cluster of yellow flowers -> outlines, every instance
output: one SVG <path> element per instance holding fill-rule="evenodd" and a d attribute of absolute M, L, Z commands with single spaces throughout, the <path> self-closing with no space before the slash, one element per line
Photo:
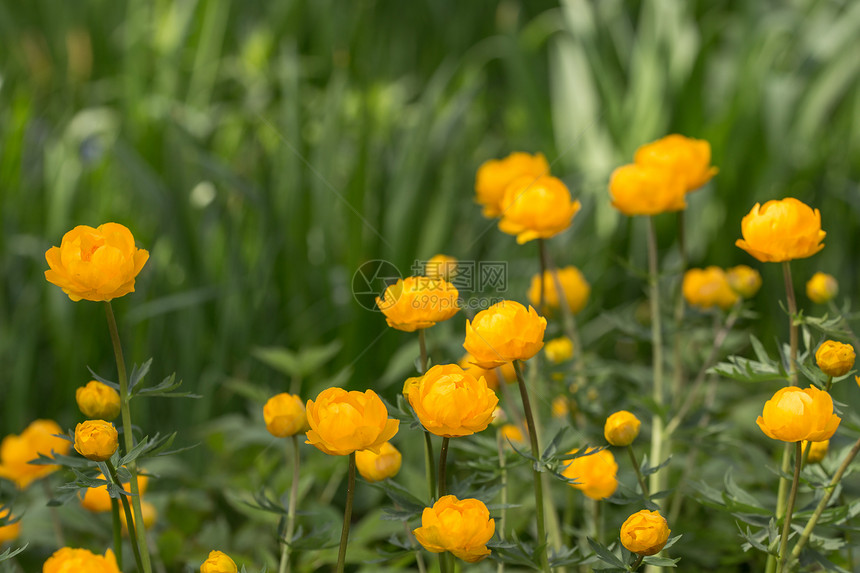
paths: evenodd
<path fill-rule="evenodd" d="M 729 269 L 724 270 L 716 266 L 710 266 L 704 269 L 694 268 L 689 269 L 685 272 L 682 282 L 682 294 L 689 305 L 704 309 L 709 309 L 717 307 L 723 310 L 729 309 L 743 298 L 750 298 L 756 294 L 761 286 L 762 280 L 759 272 L 745 265 L 740 265 Z"/>

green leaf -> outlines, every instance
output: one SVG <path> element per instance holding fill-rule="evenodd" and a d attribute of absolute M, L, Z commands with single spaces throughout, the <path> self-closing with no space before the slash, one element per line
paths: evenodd
<path fill-rule="evenodd" d="M 140 366 L 136 365 L 133 365 L 129 378 L 129 388 L 134 394 L 134 388 L 139 384 L 149 371 L 153 360 L 151 357 Z"/>
<path fill-rule="evenodd" d="M 652 556 L 648 556 L 643 559 L 643 563 L 656 566 L 665 567 L 676 567 L 677 562 L 680 561 L 680 558 L 675 558 L 673 559 L 664 557 Z"/>
<path fill-rule="evenodd" d="M 142 388 L 136 387 L 132 392 L 133 396 L 150 397 L 160 397 L 185 398 L 200 399 L 202 396 L 188 392 L 175 392 L 173 391 L 181 386 L 183 380 L 175 381 L 175 372 L 169 376 L 163 379 L 162 382 L 155 386 L 147 388 Z"/>
<path fill-rule="evenodd" d="M 29 543 L 28 543 L 23 546 L 19 548 L 15 549 L 9 548 L 4 552 L 0 556 L 0 562 L 4 561 L 16 556 L 22 552 L 28 547 Z"/>
<path fill-rule="evenodd" d="M 627 569 L 626 565 L 608 548 L 590 537 L 588 537 L 587 540 L 591 548 L 600 560 L 612 566 L 625 570 Z"/>

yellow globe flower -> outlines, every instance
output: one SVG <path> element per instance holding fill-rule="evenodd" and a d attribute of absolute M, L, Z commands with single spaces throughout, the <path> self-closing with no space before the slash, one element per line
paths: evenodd
<path fill-rule="evenodd" d="M 718 168 L 710 165 L 711 157 L 711 148 L 709 142 L 686 137 L 678 134 L 671 134 L 651 143 L 641 146 L 635 153 L 634 160 L 636 164 L 645 165 L 666 169 L 678 174 L 684 182 L 686 192 L 694 191 L 707 183 L 718 172 Z"/>
<path fill-rule="evenodd" d="M 605 422 L 604 431 L 604 436 L 608 443 L 614 446 L 623 447 L 630 445 L 636 438 L 640 432 L 641 421 L 633 414 L 628 411 L 622 410 L 611 414 Z"/>
<path fill-rule="evenodd" d="M 357 451 L 368 449 L 378 453 L 382 445 L 397 433 L 399 426 L 399 420 L 389 418 L 385 405 L 374 391 L 368 390 L 364 392 L 348 391 L 341 388 L 333 387 L 322 391 L 317 397 L 316 401 L 309 400 L 307 404 L 307 414 L 310 427 L 306 434 L 308 443 L 331 455 L 347 455 Z"/>
<path fill-rule="evenodd" d="M 528 360 L 543 348 L 543 338 L 546 327 L 546 319 L 538 315 L 532 307 L 526 308 L 520 303 L 508 300 L 503 300 L 478 313 L 472 321 L 467 321 L 464 347 L 475 359 L 475 363 L 484 368 L 493 368 L 515 360 Z"/>
<path fill-rule="evenodd" d="M 533 155 L 522 152 L 515 152 L 500 160 L 488 160 L 478 168 L 475 187 L 477 202 L 483 206 L 483 215 L 488 218 L 500 216 L 502 210 L 501 203 L 508 185 L 514 180 L 520 177 L 527 176 L 533 179 L 549 174 L 550 168 L 546 158 L 540 153 Z"/>
<path fill-rule="evenodd" d="M 487 387 L 495 391 L 499 386 L 499 378 L 495 368 L 486 369 L 474 364 L 474 358 L 467 352 L 460 360 L 458 364 L 466 373 L 477 379 L 482 377 L 486 380 Z"/>
<path fill-rule="evenodd" d="M 43 564 L 42 573 L 69 573 L 73 572 L 100 573 L 120 573 L 114 554 L 109 548 L 103 556 L 95 554 L 85 549 L 76 549 L 65 547 L 58 550 Z"/>
<path fill-rule="evenodd" d="M 429 278 L 434 279 L 442 279 L 446 281 L 451 281 L 457 275 L 458 269 L 458 262 L 456 258 L 442 254 L 437 254 L 430 258 L 425 265 L 424 275 Z"/>
<path fill-rule="evenodd" d="M 568 416 L 570 412 L 570 400 L 565 396 L 556 396 L 553 400 L 551 405 L 552 417 L 563 418 Z"/>
<path fill-rule="evenodd" d="M 270 434 L 280 438 L 294 435 L 307 429 L 307 418 L 304 405 L 299 396 L 287 393 L 280 393 L 269 399 L 263 407 L 263 414 L 266 427 Z"/>
<path fill-rule="evenodd" d="M 65 455 L 71 447 L 71 443 L 67 440 L 56 436 L 65 434 L 58 424 L 51 420 L 42 419 L 33 421 L 20 435 L 7 435 L 0 443 L 0 478 L 5 478 L 14 482 L 20 490 L 26 489 L 33 481 L 46 476 L 60 468 L 60 465 L 35 465 L 28 462 L 38 458 L 40 454 L 51 457 L 52 451 L 58 454 Z"/>
<path fill-rule="evenodd" d="M 47 280 L 61 288 L 72 300 L 109 301 L 134 291 L 135 279 L 150 255 L 146 250 L 135 248 L 133 234 L 123 225 L 115 223 L 105 223 L 97 228 L 81 225 L 64 234 L 60 247 L 53 247 L 45 253 L 50 269 L 44 272 Z"/>
<path fill-rule="evenodd" d="M 746 265 L 739 265 L 726 270 L 726 275 L 730 286 L 740 296 L 747 299 L 753 297 L 759 290 L 762 284 L 762 278 L 759 272 Z"/>
<path fill-rule="evenodd" d="M 762 415 L 757 418 L 756 423 L 767 436 L 773 439 L 788 442 L 807 440 L 815 442 L 829 440 L 838 428 L 841 418 L 833 413 L 833 403 L 829 394 L 811 386 L 809 388 L 787 387 L 780 389 L 765 404 Z"/>
<path fill-rule="evenodd" d="M 808 444 L 812 444 L 811 445 L 807 459 L 807 463 L 819 463 L 825 458 L 829 448 L 829 440 L 814 442 L 810 442 L 805 440 L 801 442 L 802 449 L 805 453 Z"/>
<path fill-rule="evenodd" d="M 0 527 L 0 547 L 4 543 L 11 541 L 13 541 L 19 537 L 20 533 L 21 524 L 20 520 L 13 523 L 9 523 L 14 519 L 9 509 L 5 508 L 0 511 L 0 523 L 4 523 Z"/>
<path fill-rule="evenodd" d="M 237 573 L 238 569 L 236 563 L 226 554 L 220 551 L 212 550 L 205 562 L 201 566 L 200 573 Z"/>
<path fill-rule="evenodd" d="M 516 443 L 525 443 L 525 435 L 520 427 L 514 424 L 509 423 L 502 426 L 499 430 L 503 440 L 507 440 Z"/>
<path fill-rule="evenodd" d="M 569 308 L 575 314 L 581 311 L 587 303 L 592 288 L 579 269 L 573 266 L 569 266 L 557 269 L 556 273 Z M 556 283 L 551 272 L 547 270 L 544 274 L 544 305 L 548 308 L 560 308 L 560 303 Z M 532 277 L 527 295 L 531 305 L 537 307 L 540 303 L 541 289 L 540 272 Z"/>
<path fill-rule="evenodd" d="M 491 553 L 486 544 L 494 534 L 495 528 L 494 520 L 490 518 L 488 510 L 484 503 L 476 499 L 459 499 L 451 494 L 442 497 L 430 508 L 425 508 L 422 515 L 422 526 L 412 531 L 419 543 L 430 552 L 437 553 L 448 551 L 466 562 L 473 563 L 480 561 Z"/>
<path fill-rule="evenodd" d="M 356 451 L 356 466 L 361 476 L 369 482 L 377 482 L 385 479 L 394 477 L 399 472 L 402 462 L 402 454 L 389 442 L 385 442 L 380 448 L 378 454 L 368 450 Z"/>
<path fill-rule="evenodd" d="M 81 501 L 81 506 L 87 510 L 94 513 L 101 513 L 111 511 L 112 504 L 110 496 L 107 490 L 107 484 L 97 487 L 84 489 Z M 142 495 L 146 492 L 149 480 L 148 476 L 138 474 L 137 479 L 139 494 Z M 130 492 L 128 482 L 122 482 L 123 490 Z M 100 473 L 97 479 L 106 479 L 104 475 Z"/>
<path fill-rule="evenodd" d="M 74 449 L 83 456 L 90 460 L 100 462 L 107 460 L 115 453 L 118 447 L 118 432 L 111 423 L 103 420 L 89 420 L 76 425 Z"/>
<path fill-rule="evenodd" d="M 540 238 L 544 239 L 552 237 L 567 229 L 576 213 L 581 209 L 581 203 L 577 200 L 572 200 L 568 189 L 561 180 L 551 176 L 546 176 L 536 179 L 530 175 L 515 179 L 507 188 L 502 201 L 502 217 L 498 224 L 501 231 L 516 236 L 517 244 L 523 244 L 529 241 Z"/>
<path fill-rule="evenodd" d="M 598 500 L 610 497 L 616 490 L 618 486 L 617 474 L 618 466 L 612 453 L 607 449 L 600 450 L 595 453 L 588 454 L 597 448 L 588 448 L 585 455 L 572 460 L 566 468 L 562 471 L 562 475 L 577 482 L 569 485 L 580 490 L 589 498 Z M 574 449 L 570 454 L 578 453 Z"/>
<path fill-rule="evenodd" d="M 450 283 L 444 280 L 417 276 L 398 280 L 395 284 L 387 287 L 381 297 L 376 298 L 377 306 L 386 317 L 387 324 L 393 328 L 408 332 L 430 327 L 437 323 L 453 317 L 458 311 L 458 290 Z"/>
<path fill-rule="evenodd" d="M 545 343 L 544 352 L 551 363 L 559 364 L 572 358 L 574 351 L 573 343 L 568 337 L 562 336 L 551 340 Z"/>
<path fill-rule="evenodd" d="M 634 553 L 647 556 L 659 553 L 667 543 L 671 531 L 665 518 L 657 511 L 642 510 L 629 516 L 622 525 L 620 535 L 621 543 L 625 548 Z"/>
<path fill-rule="evenodd" d="M 823 373 L 828 376 L 837 377 L 845 375 L 853 368 L 856 356 L 854 348 L 850 344 L 846 344 L 831 340 L 827 340 L 820 345 L 815 354 L 816 362 Z"/>
<path fill-rule="evenodd" d="M 682 292 L 685 299 L 690 305 L 704 309 L 709 309 L 716 306 L 724 310 L 731 308 L 739 299 L 738 294 L 731 287 L 726 274 L 720 267 L 710 266 L 705 269 L 691 268 L 685 272 L 682 283 Z"/>
<path fill-rule="evenodd" d="M 824 248 L 822 241 L 826 234 L 821 228 L 820 212 L 811 208 L 797 199 L 791 197 L 780 200 L 771 200 L 762 205 L 756 203 L 750 212 L 743 218 L 741 223 L 743 239 L 738 239 L 735 244 L 760 261 L 765 262 L 781 262 L 810 257 Z"/>
<path fill-rule="evenodd" d="M 120 414 L 120 397 L 118 392 L 111 387 L 96 380 L 92 380 L 85 385 L 76 389 L 76 401 L 79 409 L 87 418 L 92 419 L 113 420 Z"/>
<path fill-rule="evenodd" d="M 816 272 L 806 284 L 806 292 L 809 299 L 818 304 L 825 304 L 834 298 L 838 293 L 838 283 L 832 275 L 820 272 Z"/>
<path fill-rule="evenodd" d="M 636 164 L 628 164 L 615 169 L 611 176 L 609 186 L 612 206 L 627 216 L 644 215 L 654 215 L 666 212 L 685 210 L 685 180 L 672 171 L 656 167 Z"/>
<path fill-rule="evenodd" d="M 469 435 L 484 430 L 492 422 L 494 410 L 499 401 L 493 390 L 489 389 L 484 379 L 474 377 L 455 364 L 433 366 L 415 385 L 411 385 L 406 396 L 426 430 L 442 437 L 457 437 Z"/>

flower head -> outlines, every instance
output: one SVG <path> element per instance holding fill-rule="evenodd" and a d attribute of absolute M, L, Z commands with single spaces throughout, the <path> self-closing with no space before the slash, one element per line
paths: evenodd
<path fill-rule="evenodd" d="M 51 456 L 52 451 L 58 454 L 65 455 L 71 447 L 71 443 L 67 440 L 57 436 L 64 433 L 58 424 L 51 420 L 41 419 L 33 421 L 20 435 L 7 435 L 0 443 L 0 478 L 5 478 L 14 482 L 20 490 L 27 488 L 32 481 L 39 479 L 59 469 L 59 465 L 37 465 L 28 463 L 41 455 Z"/>
<path fill-rule="evenodd" d="M 618 486 L 617 474 L 618 466 L 612 453 L 607 448 L 597 451 L 593 448 L 588 448 L 585 455 L 573 459 L 567 467 L 563 470 L 562 475 L 577 482 L 569 485 L 580 490 L 589 498 L 598 500 L 610 497 L 616 490 Z M 575 454 L 578 450 L 573 450 L 569 454 Z"/>
<path fill-rule="evenodd" d="M 639 433 L 641 422 L 635 415 L 625 410 L 621 410 L 610 415 L 605 422 L 604 431 L 604 435 L 608 443 L 614 446 L 624 447 L 629 445 L 635 440 Z"/>
<path fill-rule="evenodd" d="M 759 272 L 746 265 L 739 265 L 726 270 L 726 275 L 730 286 L 740 296 L 747 299 L 753 297 L 758 291 L 762 284 L 762 278 Z"/>
<path fill-rule="evenodd" d="M 551 405 L 552 416 L 558 418 L 564 418 L 568 416 L 570 412 L 570 401 L 568 397 L 563 395 L 559 395 L 554 398 Z"/>
<path fill-rule="evenodd" d="M 710 266 L 705 269 L 691 268 L 685 272 L 682 283 L 682 293 L 688 304 L 704 309 L 709 309 L 716 306 L 724 310 L 731 308 L 739 299 L 738 295 L 731 287 L 726 274 L 720 267 Z"/>
<path fill-rule="evenodd" d="M 267 430 L 275 437 L 286 437 L 294 435 L 307 429 L 307 418 L 304 405 L 299 396 L 287 393 L 280 393 L 269 399 L 263 407 L 263 414 Z"/>
<path fill-rule="evenodd" d="M 613 206 L 627 216 L 644 215 L 654 215 L 666 212 L 685 210 L 686 206 L 685 195 L 685 180 L 677 174 L 669 170 L 648 165 L 628 164 L 615 169 L 610 178 L 609 189 Z"/>
<path fill-rule="evenodd" d="M 802 451 L 806 451 L 807 445 L 812 444 L 809 448 L 809 453 L 806 461 L 809 463 L 819 463 L 824 459 L 828 451 L 829 445 L 829 440 L 814 442 L 810 442 L 805 440 L 801 442 Z"/>
<path fill-rule="evenodd" d="M 45 253 L 50 269 L 44 272 L 47 280 L 60 287 L 72 300 L 109 301 L 134 291 L 135 279 L 148 259 L 149 253 L 145 250 L 136 248 L 132 234 L 125 226 L 115 223 L 105 223 L 97 228 L 81 225 L 64 234 L 60 247 L 53 247 Z"/>
<path fill-rule="evenodd" d="M 812 386 L 805 389 L 791 386 L 780 389 L 765 404 L 762 415 L 757 418 L 756 423 L 767 436 L 773 439 L 788 442 L 796 442 L 804 440 L 815 441 L 829 440 L 835 432 L 841 420 L 833 411 L 833 403 L 829 394 Z"/>
<path fill-rule="evenodd" d="M 457 364 L 435 365 L 415 384 L 410 387 L 406 396 L 425 429 L 433 434 L 445 437 L 456 437 L 469 435 L 484 430 L 493 421 L 493 413 L 498 402 L 496 394 L 488 387 L 484 378 L 476 378 L 466 372 Z"/>
<path fill-rule="evenodd" d="M 677 174 L 684 182 L 685 191 L 689 193 L 703 186 L 718 172 L 718 168 L 710 165 L 711 157 L 711 150 L 709 142 L 686 137 L 678 134 L 671 134 L 651 143 L 641 146 L 636 152 L 634 158 L 636 164 L 652 166 L 669 170 Z"/>
<path fill-rule="evenodd" d="M 508 423 L 503 425 L 499 430 L 503 440 L 505 440 L 516 443 L 521 443 L 525 442 L 525 436 L 522 429 L 517 425 Z"/>
<path fill-rule="evenodd" d="M 818 304 L 825 304 L 834 298 L 838 293 L 838 283 L 832 275 L 820 272 L 816 272 L 806 284 L 806 292 L 809 299 Z"/>
<path fill-rule="evenodd" d="M 120 414 L 120 400 L 119 393 L 111 387 L 96 380 L 92 380 L 85 385 L 76 389 L 76 401 L 80 410 L 87 418 L 92 419 L 113 420 Z"/>
<path fill-rule="evenodd" d="M 85 549 L 76 549 L 65 547 L 58 550 L 43 564 L 42 573 L 68 573 L 75 572 L 98 573 L 121 573 L 113 553 L 109 548 L 103 556 L 93 553 Z"/>
<path fill-rule="evenodd" d="M 220 551 L 214 550 L 209 553 L 207 560 L 201 565 L 200 573 L 238 573 L 238 568 L 234 561 L 226 554 Z"/>
<path fill-rule="evenodd" d="M 565 336 L 561 336 L 548 341 L 546 343 L 543 350 L 549 361 L 555 364 L 559 364 L 572 358 L 574 352 L 574 348 L 571 339 Z"/>
<path fill-rule="evenodd" d="M 575 314 L 581 311 L 587 303 L 592 288 L 579 269 L 573 266 L 569 266 L 557 269 L 556 273 L 569 308 Z M 551 271 L 544 271 L 544 306 L 548 308 L 559 308 L 560 302 L 555 279 Z M 539 307 L 541 295 L 541 277 L 539 272 L 532 277 L 528 293 L 528 299 L 532 306 Z"/>
<path fill-rule="evenodd" d="M 116 451 L 118 447 L 118 432 L 111 423 L 103 420 L 90 420 L 77 424 L 75 431 L 75 441 L 74 446 L 76 451 L 88 459 L 100 462 L 109 459 Z"/>
<path fill-rule="evenodd" d="M 433 279 L 426 277 L 416 276 L 400 279 L 393 285 L 388 286 L 381 297 L 376 298 L 377 306 L 386 317 L 386 322 L 393 328 L 408 332 L 430 327 L 437 323 L 453 317 L 458 311 L 458 290 L 450 283 L 442 279 Z"/>
<path fill-rule="evenodd" d="M 389 442 L 385 442 L 379 449 L 379 454 L 369 450 L 356 451 L 356 466 L 361 476 L 368 481 L 375 482 L 394 477 L 399 472 L 402 462 L 402 454 Z"/>
<path fill-rule="evenodd" d="M 659 553 L 667 542 L 671 531 L 665 518 L 657 511 L 642 510 L 629 516 L 622 525 L 620 535 L 622 544 L 625 548 L 634 553 L 647 556 Z"/>
<path fill-rule="evenodd" d="M 538 315 L 532 307 L 526 308 L 520 303 L 508 300 L 503 300 L 478 313 L 472 321 L 467 321 L 464 347 L 475 359 L 475 363 L 484 368 L 492 368 L 516 360 L 527 360 L 536 354 L 543 346 L 543 338 L 546 327 L 546 319 Z"/>
<path fill-rule="evenodd" d="M 846 344 L 831 340 L 827 340 L 820 345 L 815 354 L 816 362 L 825 375 L 833 377 L 839 377 L 845 375 L 853 368 L 856 356 L 854 348 L 850 344 Z"/>
<path fill-rule="evenodd" d="M 553 237 L 569 227 L 573 218 L 582 206 L 578 200 L 572 200 L 568 189 L 561 180 L 549 175 L 535 179 L 531 176 L 523 176 L 512 181 L 506 189 L 502 202 L 502 217 L 499 223 L 499 229 L 503 232 L 516 236 L 517 243 L 522 244 L 535 239 Z"/>
<path fill-rule="evenodd" d="M 424 275 L 429 278 L 434 279 L 442 279 L 446 281 L 450 281 L 458 274 L 458 262 L 456 258 L 442 254 L 437 254 L 430 258 L 425 264 Z"/>
<path fill-rule="evenodd" d="M 399 425 L 399 420 L 389 419 L 386 407 L 374 391 L 368 390 L 364 392 L 348 391 L 341 388 L 333 387 L 322 391 L 317 397 L 316 401 L 309 400 L 307 404 L 308 421 L 311 429 L 306 432 L 307 442 L 329 455 L 347 455 L 356 451 L 368 449 L 379 453 L 381 445 L 396 435 Z"/>
<path fill-rule="evenodd" d="M 425 508 L 422 515 L 422 526 L 412 531 L 419 543 L 430 552 L 437 553 L 448 551 L 466 562 L 473 563 L 480 561 L 491 553 L 486 544 L 494 534 L 495 528 L 494 520 L 490 518 L 488 510 L 484 503 L 476 499 L 459 499 L 451 494 L 442 497 L 430 508 Z"/>
<path fill-rule="evenodd" d="M 791 197 L 780 200 L 771 200 L 762 205 L 756 203 L 748 214 L 743 218 L 741 223 L 743 239 L 738 239 L 735 244 L 760 261 L 765 262 L 781 262 L 810 257 L 825 247 L 821 242 L 826 234 L 821 228 L 820 212 L 811 208 L 797 199 Z"/>
<path fill-rule="evenodd" d="M 508 185 L 514 180 L 523 176 L 529 176 L 532 180 L 549 173 L 549 164 L 541 152 L 534 155 L 522 152 L 515 152 L 500 160 L 493 159 L 485 162 L 478 168 L 475 187 L 477 202 L 483 206 L 483 215 L 488 218 L 500 216 L 502 210 L 501 203 Z"/>

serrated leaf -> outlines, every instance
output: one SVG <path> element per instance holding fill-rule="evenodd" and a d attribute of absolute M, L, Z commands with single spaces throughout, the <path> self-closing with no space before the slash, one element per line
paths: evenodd
<path fill-rule="evenodd" d="M 182 398 L 187 398 L 198 399 L 203 396 L 188 392 L 173 392 L 182 385 L 182 380 L 175 381 L 175 372 L 164 379 L 156 386 L 145 388 L 140 388 L 133 391 L 133 396 L 148 397 L 159 397 Z"/>
<path fill-rule="evenodd" d="M 133 365 L 129 378 L 129 389 L 134 394 L 134 388 L 139 384 L 149 371 L 153 360 L 154 359 L 150 358 L 141 365 Z"/>

